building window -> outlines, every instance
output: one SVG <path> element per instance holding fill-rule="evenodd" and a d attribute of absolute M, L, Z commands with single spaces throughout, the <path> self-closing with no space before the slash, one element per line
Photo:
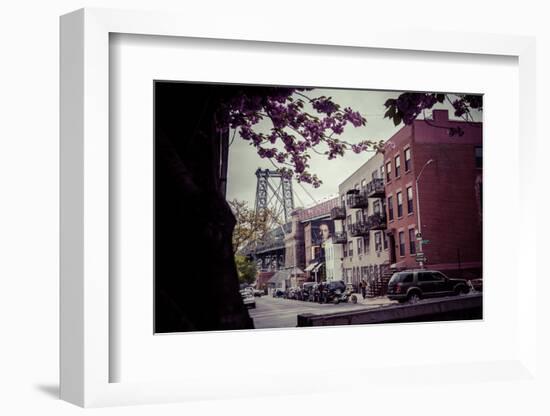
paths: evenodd
<path fill-rule="evenodd" d="M 376 232 L 375 235 L 375 250 L 378 252 L 382 250 L 382 237 L 381 232 Z"/>
<path fill-rule="evenodd" d="M 482 147 L 480 146 L 476 146 L 475 149 L 475 162 L 476 168 L 482 168 L 483 159 L 482 156 L 483 156 Z"/>
<path fill-rule="evenodd" d="M 384 250 L 387 250 L 388 248 L 388 238 L 385 232 L 383 235 L 383 246 Z"/>
<path fill-rule="evenodd" d="M 347 257 L 347 244 L 343 244 L 343 257 Z"/>
<path fill-rule="evenodd" d="M 416 252 L 415 230 L 416 229 L 409 229 L 409 240 L 410 254 L 415 254 Z"/>
<path fill-rule="evenodd" d="M 407 209 L 409 214 L 413 213 L 413 196 L 412 187 L 407 187 Z"/>
<path fill-rule="evenodd" d="M 386 181 L 390 181 L 391 179 L 391 162 L 387 162 L 386 165 Z"/>
<path fill-rule="evenodd" d="M 358 223 L 362 223 L 363 221 L 363 212 L 364 211 L 360 210 L 356 212 L 356 221 L 357 225 Z"/>
<path fill-rule="evenodd" d="M 397 198 L 397 212 L 398 218 L 402 217 L 403 215 L 403 207 L 402 192 L 397 192 L 396 196 Z"/>
<path fill-rule="evenodd" d="M 376 214 L 381 214 L 381 205 L 379 200 L 376 200 L 373 204 L 373 212 Z"/>
<path fill-rule="evenodd" d="M 358 255 L 362 254 L 363 250 L 363 239 L 361 238 L 360 237 L 357 241 L 357 247 Z"/>
<path fill-rule="evenodd" d="M 385 177 L 385 173 L 384 166 L 383 164 L 380 168 L 380 176 L 383 180 Z"/>
<path fill-rule="evenodd" d="M 342 195 L 341 200 L 341 207 L 345 209 L 346 206 L 345 201 L 346 197 L 345 199 L 345 195 Z"/>
<path fill-rule="evenodd" d="M 395 176 L 397 179 L 400 175 L 400 155 L 396 156 L 394 160 L 395 160 Z"/>
<path fill-rule="evenodd" d="M 399 252 L 401 257 L 405 256 L 405 241 L 404 232 L 399 232 Z"/>
<path fill-rule="evenodd" d="M 393 200 L 392 196 L 389 196 L 387 199 L 388 214 L 388 218 L 391 222 L 394 218 L 393 205 L 392 200 Z"/>
<path fill-rule="evenodd" d="M 361 192 L 365 193 L 367 183 L 366 179 L 363 179 L 361 182 Z"/>
<path fill-rule="evenodd" d="M 351 229 L 352 219 L 351 215 L 348 215 L 347 218 L 347 223 L 348 233 Z"/>
<path fill-rule="evenodd" d="M 364 250 L 365 254 L 369 253 L 370 249 L 370 234 L 368 234 L 364 239 Z"/>
<path fill-rule="evenodd" d="M 354 189 L 358 191 L 360 188 L 359 183 L 357 183 L 356 185 L 355 183 Z"/>
<path fill-rule="evenodd" d="M 351 257 L 353 256 L 353 241 L 350 241 L 348 244 L 348 256 Z"/>
<path fill-rule="evenodd" d="M 404 152 L 405 160 L 405 172 L 409 172 L 411 169 L 411 152 L 410 148 L 406 148 Z"/>

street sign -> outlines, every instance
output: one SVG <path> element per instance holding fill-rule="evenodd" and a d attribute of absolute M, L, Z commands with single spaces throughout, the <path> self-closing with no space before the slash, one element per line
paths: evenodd
<path fill-rule="evenodd" d="M 424 254 L 425 253 L 416 253 L 416 262 L 426 262 L 427 260 L 427 259 Z"/>
<path fill-rule="evenodd" d="M 425 245 L 429 243 L 431 241 L 429 240 L 422 240 L 422 244 Z"/>

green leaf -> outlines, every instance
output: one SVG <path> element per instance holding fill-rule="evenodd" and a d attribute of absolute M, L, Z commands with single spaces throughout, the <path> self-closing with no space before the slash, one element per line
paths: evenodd
<path fill-rule="evenodd" d="M 392 106 L 385 112 L 384 117 L 385 118 L 394 118 L 394 117 L 396 113 L 396 108 L 393 106 Z"/>
<path fill-rule="evenodd" d="M 397 114 L 396 113 L 393 117 L 393 121 L 395 126 L 399 125 L 401 123 L 402 119 L 401 115 Z"/>

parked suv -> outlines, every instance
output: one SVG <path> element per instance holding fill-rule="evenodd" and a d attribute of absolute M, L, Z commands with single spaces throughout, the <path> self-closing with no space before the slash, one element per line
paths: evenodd
<path fill-rule="evenodd" d="M 391 300 L 395 300 L 402 302 L 408 301 L 414 303 L 423 298 L 456 295 L 464 293 L 468 293 L 470 289 L 465 279 L 453 279 L 448 277 L 439 271 L 421 269 L 423 270 L 408 270 L 394 273 L 391 278 L 388 284 L 387 297 Z"/>

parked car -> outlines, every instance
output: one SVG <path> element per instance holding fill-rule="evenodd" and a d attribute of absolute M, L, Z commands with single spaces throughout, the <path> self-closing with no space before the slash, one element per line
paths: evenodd
<path fill-rule="evenodd" d="M 291 287 L 287 289 L 285 293 L 285 297 L 288 299 L 296 300 L 300 297 L 299 296 L 300 289 L 296 287 Z"/>
<path fill-rule="evenodd" d="M 253 289 L 253 294 L 255 297 L 259 297 L 263 296 L 264 292 L 263 290 L 257 289 Z"/>
<path fill-rule="evenodd" d="M 476 279 L 472 279 L 470 280 L 471 286 L 475 291 L 482 292 L 483 290 L 483 280 L 482 278 L 478 278 Z"/>
<path fill-rule="evenodd" d="M 340 281 L 336 281 L 324 282 L 315 285 L 313 290 L 314 294 L 314 300 L 321 303 L 333 303 L 337 304 L 341 302 L 348 302 L 350 293 L 344 281 Z"/>
<path fill-rule="evenodd" d="M 246 287 L 241 287 L 240 292 L 241 290 L 241 293 L 245 292 L 253 296 L 254 296 L 254 289 L 250 286 L 244 286 Z"/>
<path fill-rule="evenodd" d="M 448 277 L 439 271 L 422 269 L 418 270 L 407 270 L 394 273 L 388 283 L 387 296 L 390 300 L 396 300 L 400 302 L 404 302 L 408 301 L 414 303 L 423 298 L 446 296 L 464 294 L 470 291 L 467 281 L 463 279 L 453 279 Z"/>
<path fill-rule="evenodd" d="M 254 308 L 256 307 L 255 298 L 251 290 L 243 289 L 240 291 L 243 301 L 244 305 L 248 308 Z"/>
<path fill-rule="evenodd" d="M 272 295 L 274 298 L 283 297 L 285 292 L 280 288 L 275 288 L 272 293 Z"/>
<path fill-rule="evenodd" d="M 317 283 L 313 282 L 304 282 L 302 286 L 302 300 L 307 301 L 314 301 L 314 289 Z"/>
<path fill-rule="evenodd" d="M 332 281 L 326 284 L 324 288 L 324 296 L 323 301 L 326 303 L 333 303 L 337 304 L 341 302 L 347 302 L 349 298 L 347 292 L 346 284 L 342 280 L 338 281 Z"/>
<path fill-rule="evenodd" d="M 346 291 L 348 295 L 350 295 L 354 293 L 357 293 L 357 291 L 356 289 L 352 283 L 347 283 L 346 286 Z"/>

